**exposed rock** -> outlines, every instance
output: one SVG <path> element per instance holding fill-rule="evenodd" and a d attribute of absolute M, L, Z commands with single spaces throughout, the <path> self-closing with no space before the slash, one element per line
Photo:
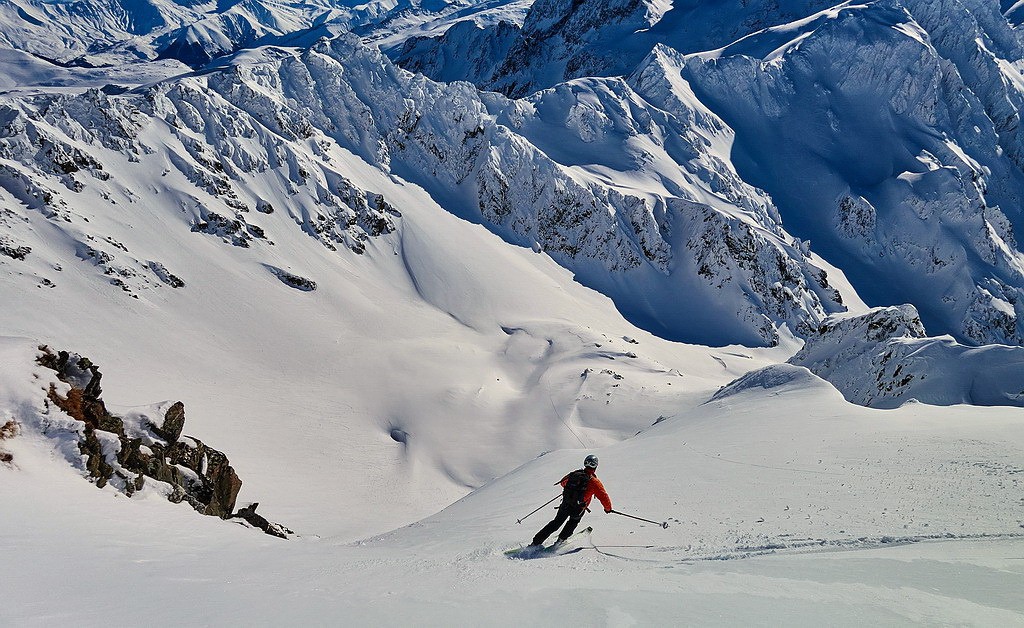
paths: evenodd
<path fill-rule="evenodd" d="M 172 273 L 170 273 L 162 263 L 154 261 L 149 261 L 148 266 L 153 273 L 164 283 L 173 288 L 180 288 L 185 286 L 185 282 Z"/>
<path fill-rule="evenodd" d="M 18 434 L 19 430 L 18 423 L 12 419 L 0 426 L 0 441 L 12 438 Z M 0 448 L 0 463 L 10 463 L 14 460 L 12 454 Z"/>
<path fill-rule="evenodd" d="M 266 533 L 281 538 L 286 538 L 294 532 L 279 524 L 271 522 L 255 512 L 259 502 L 255 502 L 247 506 L 240 509 L 231 517 L 236 518 L 241 518 L 251 525 L 260 529 Z"/>
<path fill-rule="evenodd" d="M 18 434 L 19 430 L 17 422 L 12 419 L 8 421 L 0 427 L 0 440 L 12 438 Z"/>
<path fill-rule="evenodd" d="M 209 211 L 204 211 L 204 218 L 195 222 L 192 226 L 191 231 L 220 237 L 223 241 L 238 247 L 247 248 L 254 239 L 267 239 L 264 231 L 259 227 L 248 223 L 239 215 L 232 219 L 227 218 L 215 212 Z"/>
<path fill-rule="evenodd" d="M 154 427 L 153 431 L 170 443 L 175 443 L 181 435 L 185 420 L 184 404 L 179 401 L 174 404 L 167 410 L 163 422 L 159 428 Z"/>
<path fill-rule="evenodd" d="M 165 407 L 157 406 L 163 417 L 159 425 L 144 412 L 136 410 L 121 418 L 108 412 L 101 397 L 101 372 L 86 358 L 63 350 L 55 354 L 46 347 L 40 347 L 39 364 L 56 372 L 56 378 L 66 385 L 66 390 L 59 390 L 56 383 L 50 383 L 48 399 L 82 425 L 79 435 L 78 448 L 82 455 L 82 464 L 90 479 L 100 488 L 110 484 L 130 496 L 146 484 L 145 477 L 169 485 L 165 493 L 171 502 L 188 502 L 197 512 L 226 519 L 232 517 L 236 499 L 242 483 L 225 454 L 192 437 L 182 435 L 185 422 L 184 404 L 179 401 Z M 291 531 L 272 523 L 275 537 Z M 0 438 L 10 430 L 6 425 L 0 428 Z"/>
<path fill-rule="evenodd" d="M 317 285 L 315 281 L 290 273 L 282 269 L 268 265 L 264 265 L 285 284 L 291 287 L 302 291 L 309 292 L 316 290 Z"/>
<path fill-rule="evenodd" d="M 5 236 L 0 236 L 0 254 L 14 259 L 23 261 L 30 252 L 31 254 L 31 248 L 27 246 L 20 246 L 9 238 Z"/>

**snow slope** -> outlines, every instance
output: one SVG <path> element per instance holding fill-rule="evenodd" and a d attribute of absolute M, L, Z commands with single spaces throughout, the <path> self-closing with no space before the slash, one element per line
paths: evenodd
<path fill-rule="evenodd" d="M 549 497 L 552 482 L 580 462 L 584 450 L 556 451 L 525 465 L 422 522 L 354 544 L 322 532 L 341 514 L 337 500 L 314 499 L 303 506 L 321 518 L 291 541 L 280 541 L 140 494 L 129 500 L 91 487 L 68 467 L 55 466 L 46 445 L 28 437 L 9 441 L 19 468 L 0 471 L 20 481 L 0 483 L 0 497 L 10 508 L 1 542 L 7 560 L 1 568 L 10 597 L 0 611 L 0 619 L 15 624 L 73 620 L 96 626 L 123 614 L 123 596 L 97 594 L 129 579 L 158 623 L 331 622 L 440 624 L 483 621 L 493 625 L 554 624 L 571 620 L 610 625 L 667 621 L 711 625 L 796 623 L 1022 625 L 1024 609 L 1016 592 L 1024 579 L 1021 552 L 1020 453 L 1024 432 L 1019 409 L 939 408 L 913 404 L 889 412 L 855 407 L 804 369 L 790 366 L 768 389 L 750 389 L 703 405 L 681 404 L 678 413 L 627 441 L 599 450 L 601 475 L 618 510 L 670 522 L 667 529 L 600 512 L 584 518 L 596 531 L 561 557 L 529 561 L 507 560 L 500 550 L 525 540 L 543 521 L 543 512 L 518 527 L 514 521 Z M 325 470 L 337 462 L 332 456 L 309 448 L 306 461 Z M 61 589 L 61 603 L 40 599 L 38 590 Z M 252 469 L 251 481 L 262 482 L 268 470 Z"/>
<path fill-rule="evenodd" d="M 194 78 L 149 92 L 144 105 L 166 112 L 155 121 L 133 106 L 135 95 L 114 98 L 95 92 L 62 100 L 43 117 L 12 115 L 7 148 L 21 159 L 8 158 L 3 217 L 13 252 L 29 248 L 23 259 L 3 256 L 4 333 L 84 354 L 102 367 L 107 390 L 129 390 L 115 405 L 134 406 L 175 398 L 185 401 L 194 433 L 223 449 L 266 513 L 298 530 L 317 518 L 304 504 L 319 499 L 342 505 L 376 505 L 339 518 L 331 528 L 355 534 L 421 517 L 543 451 L 578 443 L 574 430 L 590 445 L 606 444 L 634 432 L 663 412 L 665 400 L 647 401 L 641 390 L 662 389 L 670 403 L 724 383 L 764 360 L 732 357 L 722 368 L 705 349 L 666 344 L 626 323 L 608 298 L 584 288 L 547 255 L 508 245 L 481 226 L 456 218 L 418 188 L 315 136 L 306 144 L 280 142 L 292 126 L 272 134 L 223 100 L 209 98 Z M 304 293 L 280 281 L 278 269 L 316 282 L 316 290 Z M 338 460 L 325 467 L 303 465 L 313 449 Z M 253 439 L 251 446 L 231 447 L 241 424 Z M 255 467 L 268 470 L 257 491 L 246 477 Z M 230 89 L 223 76 L 210 75 L 202 80 Z M 231 128 L 232 141 L 205 144 Z M 402 215 L 376 212 L 380 199 Z M 241 386 L 225 394 L 224 373 Z M 43 144 L 43 160 L 35 158 L 32 137 Z M 689 374 L 699 364 L 709 365 L 708 376 Z M 410 435 L 403 443 L 391 438 L 393 429 Z"/>
<path fill-rule="evenodd" d="M 744 178 L 758 131 L 710 95 L 721 65 L 789 73 L 802 48 L 835 29 L 879 26 L 886 41 L 917 51 L 969 105 L 945 103 L 935 115 L 979 126 L 984 139 L 972 143 L 966 125 L 945 143 L 916 127 L 935 159 L 896 178 L 924 204 L 850 204 L 885 232 L 916 225 L 955 251 L 936 295 L 993 297 L 970 308 L 964 335 L 979 342 L 1016 334 L 1013 219 L 983 197 L 1012 199 L 1015 85 L 985 79 L 1010 76 L 1013 38 L 976 18 L 977 49 L 970 37 L 923 44 L 923 32 L 893 5 L 845 8 L 696 57 L 658 46 L 628 78 L 579 77 L 519 100 L 405 73 L 351 35 L 308 44 L 253 48 L 181 76 L 175 61 L 107 68 L 63 68 L 24 52 L 6 49 L 12 64 L 0 95 L 0 625 L 120 623 L 144 615 L 151 624 L 1024 624 L 1019 346 L 970 347 L 927 336 L 913 308 L 869 310 L 839 269 L 817 253 L 840 251 L 791 236 L 789 224 L 807 227 Z M 286 541 L 167 502 L 164 487 L 148 480 L 132 494 L 90 482 L 75 435 L 83 427 L 47 398 L 52 372 L 36 363 L 40 343 L 91 357 L 103 372 L 103 398 L 114 413 L 135 417 L 181 399 L 188 410 L 188 432 L 228 454 L 243 483 L 237 506 L 259 501 L 261 513 L 296 533 Z M 552 511 L 514 522 L 556 493 L 553 483 L 592 451 L 618 510 L 668 522 L 667 528 L 598 512 L 585 518 L 595 532 L 565 555 L 537 561 L 508 561 L 501 550 L 524 543 Z M 497 17 L 520 5 L 403 6 L 364 36 L 395 44 L 442 11 Z M 914 265 L 892 264 L 893 288 L 925 284 Z M 276 42 L 300 44 L 338 24 L 285 33 Z M 204 22 L 195 41 L 216 41 L 219 27 Z M 911 403 L 1000 403 L 1000 407 Z M 859 394 L 896 383 L 881 397 Z"/>

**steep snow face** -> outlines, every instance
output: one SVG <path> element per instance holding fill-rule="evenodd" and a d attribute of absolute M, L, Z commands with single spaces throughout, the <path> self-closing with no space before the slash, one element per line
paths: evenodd
<path fill-rule="evenodd" d="M 421 41 L 406 48 L 399 59 L 404 67 L 421 70 L 432 78 L 443 80 L 453 63 L 464 72 L 463 78 L 483 87 L 519 96 L 577 77 L 620 75 L 630 73 L 659 42 L 682 52 L 694 52 L 721 47 L 749 33 L 804 17 L 831 5 L 828 0 L 727 0 L 666 2 L 641 0 L 596 1 L 539 0 L 531 6 L 520 32 L 516 33 L 506 56 L 496 67 L 467 68 L 457 54 L 461 44 L 454 35 L 435 37 L 431 45 Z M 498 42 L 504 42 L 513 34 L 492 26 L 475 36 L 489 39 L 488 49 L 498 48 Z"/>
<path fill-rule="evenodd" d="M 113 97 L 94 90 L 84 95 L 10 100 L 5 107 L 3 184 L 11 197 L 60 221 L 75 215 L 76 196 L 95 179 L 104 193 L 133 196 L 133 184 L 92 154 L 91 145 L 102 145 L 123 159 L 154 164 L 151 170 L 175 172 L 173 198 L 194 231 L 213 234 L 241 247 L 272 239 L 249 218 L 248 209 L 270 211 L 285 190 L 291 198 L 284 204 L 303 228 L 326 245 L 362 250 L 364 239 L 392 230 L 395 209 L 375 192 L 358 189 L 325 160 L 331 146 L 344 147 L 373 165 L 424 186 L 453 213 L 486 224 L 512 243 L 542 250 L 612 298 L 629 319 L 666 337 L 715 343 L 776 344 L 781 325 L 796 331 L 815 326 L 829 313 L 843 309 L 842 278 L 779 227 L 777 212 L 764 194 L 742 182 L 726 160 L 732 132 L 694 99 L 682 100 L 669 94 L 669 85 L 680 83 L 677 66 L 655 62 L 635 81 L 663 104 L 658 109 L 620 79 L 599 79 L 568 83 L 521 102 L 479 93 L 468 84 L 441 85 L 403 71 L 350 36 L 318 44 L 299 56 L 268 54 L 252 65 L 244 61 L 210 74 L 160 84 L 142 94 Z M 124 254 L 79 241 L 83 254 L 128 283 L 112 259 Z M 155 120 L 176 136 L 174 149 L 160 149 L 140 140 Z M 5 236 L 13 250 L 26 245 L 14 217 Z M 144 281 L 162 281 L 157 272 L 145 264 Z M 260 183 L 247 182 L 257 172 Z"/>
<path fill-rule="evenodd" d="M 626 52 L 629 34 L 648 28 L 660 18 L 666 7 L 640 0 L 615 0 L 611 2 L 576 2 L 569 0 L 540 0 L 531 6 L 519 37 L 489 86 L 514 96 L 520 96 L 567 79 L 582 76 L 603 76 L 627 73 L 637 59 Z"/>
<path fill-rule="evenodd" d="M 383 533 L 387 503 L 402 499 L 396 487 L 381 487 L 366 501 L 339 500 L 331 491 L 332 468 L 362 453 L 350 443 L 339 455 L 333 429 L 309 420 L 316 439 L 284 472 L 286 485 L 298 498 L 303 523 L 293 540 L 281 541 L 140 492 L 128 499 L 113 490 L 92 487 L 33 430 L 0 431 L 0 452 L 14 457 L 0 464 L 0 500 L 5 505 L 0 568 L 6 595 L 0 616 L 11 625 L 50 623 L 58 616 L 89 627 L 115 623 L 125 614 L 124 596 L 98 593 L 119 590 L 129 578 L 147 613 L 171 624 L 323 624 L 339 618 L 361 625 L 477 625 L 485 617 L 500 625 L 604 624 L 757 625 L 784 618 L 795 624 L 856 626 L 940 622 L 984 626 L 1017 626 L 1024 616 L 1020 484 L 1024 429 L 1018 409 L 910 405 L 886 412 L 849 405 L 833 388 L 801 367 L 788 366 L 769 390 L 754 389 L 709 403 L 684 402 L 639 436 L 598 451 L 601 476 L 617 510 L 668 523 L 667 528 L 597 511 L 583 519 L 595 530 L 550 560 L 510 561 L 500 551 L 524 543 L 553 511 L 543 509 L 517 526 L 516 521 L 557 493 L 552 483 L 582 462 L 582 450 L 553 451 L 508 473 L 421 522 L 351 544 L 337 534 L 337 521 L 372 510 Z M 30 342 L 0 340 L 0 428 L 45 401 Z M 350 487 L 375 482 L 390 462 L 382 450 L 340 481 Z M 247 413 L 245 423 L 227 428 L 233 451 L 248 449 L 261 432 Z M 217 383 L 220 393 L 242 403 L 252 391 L 244 380 L 222 374 Z M 279 458 L 269 457 L 244 475 L 261 496 Z M 476 438 L 462 444 L 483 459 L 500 455 L 503 449 L 481 439 L 479 420 Z M 287 414 L 308 418 L 322 411 L 314 397 Z M 281 448 L 301 433 L 292 425 L 271 435 Z M 400 487 L 415 482 L 417 468 L 408 464 Z M 288 393 L 280 381 L 270 394 Z"/>
<path fill-rule="evenodd" d="M 932 333 L 949 333 L 970 344 L 1024 342 L 1022 322 L 1024 265 L 1014 234 L 1024 228 L 1024 163 L 1019 121 L 1024 95 L 1020 69 L 1024 49 L 994 0 L 888 1 L 833 6 L 820 2 L 762 3 L 683 3 L 668 10 L 644 3 L 607 4 L 546 2 L 535 4 L 506 60 L 491 78 L 474 76 L 466 64 L 458 65 L 459 77 L 519 95 L 573 76 L 623 74 L 643 75 L 645 66 L 667 50 L 637 61 L 659 41 L 684 52 L 753 32 L 719 51 L 694 56 L 684 64 L 682 84 L 692 83 L 698 99 L 738 131 L 733 158 L 745 180 L 769 192 L 782 209 L 784 226 L 849 273 L 864 297 L 876 305 L 914 302 Z M 421 42 L 407 50 L 402 62 L 434 74 L 443 74 L 451 42 L 439 41 L 433 47 Z M 693 22 L 681 18 L 705 14 L 711 26 L 698 36 Z"/>
<path fill-rule="evenodd" d="M 396 63 L 410 71 L 421 73 L 437 81 L 448 82 L 460 80 L 481 84 L 490 80 L 504 61 L 520 30 L 516 25 L 503 21 L 491 27 L 481 27 L 471 20 L 457 23 L 439 37 L 415 36 L 406 40 L 396 58 Z"/>
<path fill-rule="evenodd" d="M 766 189 L 778 204 L 786 227 L 798 236 L 812 239 L 818 252 L 845 269 L 867 302 L 878 304 L 914 302 L 931 333 L 949 333 L 967 343 L 1023 343 L 1024 262 L 1013 235 L 1022 225 L 1019 200 L 1024 194 L 1016 123 L 1021 95 L 1019 73 L 995 51 L 1020 59 L 1020 47 L 992 3 L 885 2 L 837 8 L 791 27 L 781 27 L 750 36 L 718 52 L 690 57 L 683 72 L 700 98 L 737 130 L 733 156 L 744 179 Z M 957 28 L 943 26 L 951 17 Z"/>
<path fill-rule="evenodd" d="M 949 337 L 928 338 L 913 306 L 877 308 L 861 316 L 838 316 L 828 320 L 809 336 L 804 347 L 789 360 L 789 364 L 805 368 L 834 385 L 848 401 L 869 407 L 895 408 L 911 400 L 938 405 L 958 404 L 1024 406 L 1024 348 L 996 345 L 974 348 L 961 345 Z M 723 398 L 744 390 L 776 387 L 792 367 L 774 366 L 747 374 L 718 393 L 715 398 Z"/>

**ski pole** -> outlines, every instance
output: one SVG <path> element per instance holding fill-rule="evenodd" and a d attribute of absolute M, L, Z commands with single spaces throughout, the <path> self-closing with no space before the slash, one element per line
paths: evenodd
<path fill-rule="evenodd" d="M 537 512 L 555 500 L 562 496 L 561 494 L 557 495 L 547 502 L 533 511 L 519 519 L 517 519 L 517 524 L 521 524 L 523 520 L 524 520 L 533 514 Z"/>
<path fill-rule="evenodd" d="M 669 523 L 665 522 L 658 522 L 628 514 L 617 511 L 613 509 L 609 512 L 620 515 L 661 526 L 663 528 L 667 529 Z"/>

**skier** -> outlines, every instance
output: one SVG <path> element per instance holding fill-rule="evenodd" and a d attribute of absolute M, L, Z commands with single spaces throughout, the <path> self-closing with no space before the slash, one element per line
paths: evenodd
<path fill-rule="evenodd" d="M 611 501 L 601 481 L 596 477 L 596 469 L 598 465 L 598 457 L 589 454 L 584 461 L 584 468 L 570 472 L 558 482 L 563 488 L 562 501 L 554 519 L 540 530 L 534 538 L 531 547 L 541 546 L 546 539 L 565 521 L 565 525 L 554 546 L 559 545 L 572 535 L 587 509 L 593 497 L 596 496 L 603 506 L 606 513 L 610 513 L 612 509 Z"/>

